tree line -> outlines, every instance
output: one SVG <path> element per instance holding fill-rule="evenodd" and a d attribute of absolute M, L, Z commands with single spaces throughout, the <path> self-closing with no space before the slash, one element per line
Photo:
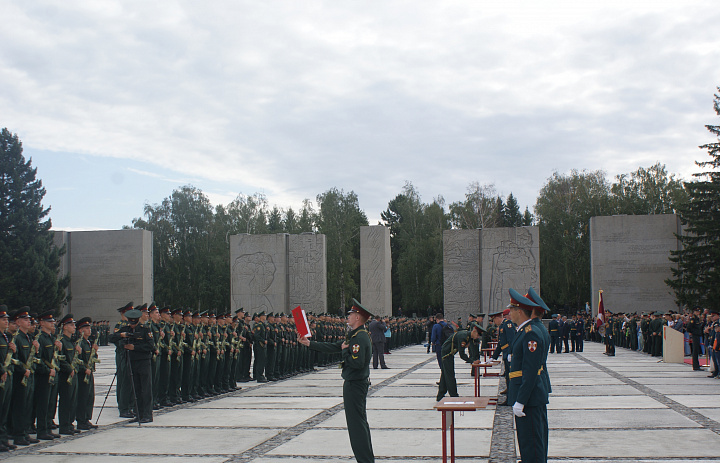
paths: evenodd
<path fill-rule="evenodd" d="M 492 184 L 469 183 L 464 199 L 447 205 L 442 195 L 425 202 L 413 184 L 408 181 L 381 214 L 380 224 L 390 228 L 392 264 L 393 308 L 408 313 L 443 309 L 442 235 L 444 230 L 538 225 L 540 232 L 540 267 L 542 296 L 554 310 L 579 310 L 591 298 L 589 221 L 592 216 L 677 213 L 688 233 L 680 237 L 684 247 L 670 258 L 677 265 L 667 283 L 674 291 L 679 305 L 720 307 L 720 298 L 714 291 L 720 284 L 720 142 L 702 145 L 712 160 L 695 162 L 702 170 L 685 182 L 659 163 L 608 179 L 603 170 L 554 172 L 541 189 L 531 213 L 527 205 L 523 212 L 512 193 L 503 198 Z M 179 187 L 159 204 L 145 204 L 143 214 L 127 226 L 152 231 L 154 239 L 155 300 L 163 304 L 200 308 L 228 308 L 230 297 L 229 235 L 234 234 L 295 233 L 312 232 L 326 234 L 328 307 L 336 312 L 359 294 L 360 227 L 369 223 L 355 192 L 334 188 L 317 195 L 314 202 L 306 199 L 298 210 L 270 205 L 264 194 L 238 195 L 231 203 L 213 207 L 205 193 L 191 185 Z M 0 136 L 0 303 L 37 308 L 59 307 L 67 301 L 68 279 L 56 276 L 64 250 L 53 247 L 49 210 L 41 205 L 45 191 L 30 161 L 24 160 L 20 139 L 4 128 Z M 720 140 L 720 126 L 706 125 L 711 134 Z M 714 107 L 720 117 L 720 98 L 715 94 Z"/>

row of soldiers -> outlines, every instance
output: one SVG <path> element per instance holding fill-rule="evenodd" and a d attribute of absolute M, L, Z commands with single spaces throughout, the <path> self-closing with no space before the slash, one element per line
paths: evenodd
<path fill-rule="evenodd" d="M 663 334 L 663 326 L 667 326 L 666 314 L 659 312 L 643 313 L 639 316 L 635 314 L 614 313 L 606 312 L 604 324 L 596 331 L 602 338 L 606 346 L 606 355 L 615 356 L 615 346 L 639 351 L 639 344 L 641 338 L 643 351 L 653 356 L 662 356 Z"/>
<path fill-rule="evenodd" d="M 340 354 L 331 354 L 313 351 L 299 344 L 292 314 L 262 312 L 251 315 L 241 308 L 233 314 L 165 307 L 160 308 L 153 303 L 135 307 L 143 313 L 139 322 L 150 329 L 155 345 L 155 352 L 151 359 L 153 410 L 237 390 L 237 383 L 253 381 L 260 383 L 275 381 L 313 370 L 315 366 L 326 366 L 340 361 Z M 118 309 L 122 318 L 109 337 L 110 342 L 116 345 L 117 391 L 118 408 L 121 417 L 135 418 L 130 366 L 127 354 L 117 333 L 128 323 L 124 313 L 134 308 L 132 302 Z M 346 332 L 345 318 L 326 314 L 319 315 L 307 314 L 314 341 L 333 342 L 344 339 Z M 422 322 L 398 318 L 391 326 L 395 333 L 397 345 L 421 341 Z"/>
<path fill-rule="evenodd" d="M 57 322 L 54 317 L 54 311 L 47 311 L 39 315 L 31 313 L 28 306 L 9 313 L 7 306 L 0 304 L 0 422 L 0 453 L 44 440 L 51 440 L 98 427 L 91 422 L 94 399 L 94 376 L 95 364 L 99 362 L 97 355 L 98 346 L 91 337 L 92 321 L 87 317 L 76 322 L 70 313 Z M 57 412 L 59 427 L 53 420 Z M 59 428 L 59 434 L 52 431 Z"/>

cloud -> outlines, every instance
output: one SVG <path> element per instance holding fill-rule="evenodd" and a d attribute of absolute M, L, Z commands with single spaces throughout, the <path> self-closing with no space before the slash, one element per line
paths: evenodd
<path fill-rule="evenodd" d="M 356 192 L 372 223 L 409 179 L 427 200 L 440 194 L 450 202 L 462 199 L 469 182 L 494 183 L 504 195 L 512 191 L 522 205 L 533 205 L 537 192 L 554 170 L 603 169 L 611 176 L 659 161 L 686 177 L 697 169 L 692 162 L 704 156 L 695 146 L 709 140 L 703 124 L 713 121 L 711 98 L 718 81 L 716 63 L 720 62 L 720 40 L 714 32 L 720 15 L 712 2 L 597 3 L 560 1 L 452 2 L 267 2 L 164 3 L 84 1 L 68 5 L 49 2 L 5 3 L 0 8 L 5 21 L 0 33 L 0 80 L 6 125 L 21 135 L 26 148 L 142 162 L 147 165 L 134 174 L 201 187 L 215 202 L 235 198 L 230 192 L 265 192 L 271 205 L 295 206 L 334 186 Z"/>

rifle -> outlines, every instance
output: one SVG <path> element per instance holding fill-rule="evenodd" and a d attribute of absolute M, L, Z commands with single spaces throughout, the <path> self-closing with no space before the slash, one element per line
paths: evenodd
<path fill-rule="evenodd" d="M 91 354 L 86 365 L 86 369 L 88 369 L 94 372 L 95 370 L 95 364 L 97 363 L 101 363 L 97 355 L 97 350 L 91 347 Z M 85 384 L 89 384 L 89 376 L 85 375 L 84 380 Z"/>
<path fill-rule="evenodd" d="M 75 352 L 75 354 L 71 363 L 71 366 L 72 370 L 76 371 L 76 367 L 79 366 L 85 366 L 84 362 L 80 359 L 79 355 L 81 355 L 77 352 Z M 75 375 L 69 375 L 67 380 L 65 381 L 69 384 L 72 384 L 72 380 L 74 376 Z M 76 341 L 75 345 L 76 349 L 79 346 L 81 338 Z"/>
<path fill-rule="evenodd" d="M 28 357 L 27 361 L 22 365 L 26 370 L 30 370 L 33 363 L 40 363 L 40 359 L 36 359 L 35 356 L 37 349 L 35 345 L 33 344 Z M 25 375 L 21 381 L 21 383 L 25 388 L 28 383 L 27 378 Z"/>

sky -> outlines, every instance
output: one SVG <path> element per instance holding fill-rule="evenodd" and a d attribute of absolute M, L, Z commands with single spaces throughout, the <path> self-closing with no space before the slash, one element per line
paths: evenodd
<path fill-rule="evenodd" d="M 44 201 L 56 230 L 118 229 L 142 215 L 144 204 L 157 204 L 183 184 L 200 188 L 214 204 L 228 204 L 239 194 L 264 193 L 271 206 L 300 208 L 303 201 L 333 188 L 356 192 L 371 225 L 407 182 L 412 182 L 426 203 L 441 195 L 447 204 L 462 200 L 470 183 L 492 184 L 503 197 L 513 192 L 522 208 L 533 207 L 539 191 L 553 172 L 602 169 L 609 178 L 660 162 L 671 172 L 687 179 L 699 169 L 693 163 L 708 157 L 697 145 L 715 141 L 703 126 L 719 122 L 712 105 L 720 80 L 720 12 L 715 1 L 423 1 L 145 1 L 81 0 L 58 2 L 37 0 L 0 2 L 0 125 L 17 134 L 47 191 Z"/>

